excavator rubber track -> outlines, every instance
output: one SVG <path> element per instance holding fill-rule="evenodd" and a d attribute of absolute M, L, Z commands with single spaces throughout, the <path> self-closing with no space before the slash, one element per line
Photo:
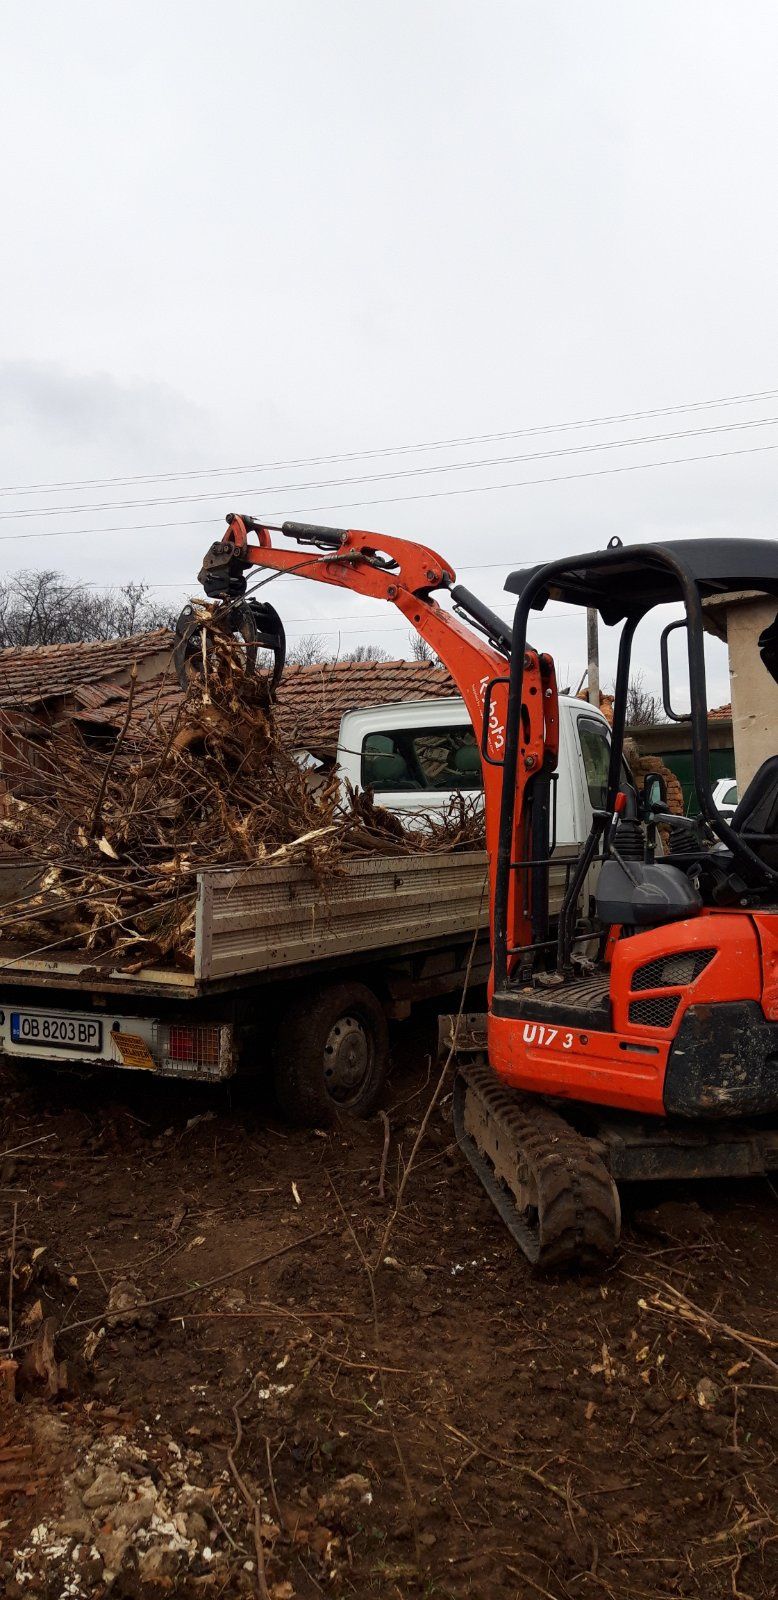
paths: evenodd
<path fill-rule="evenodd" d="M 523 1253 L 540 1270 L 554 1271 L 572 1267 L 600 1267 L 613 1253 L 620 1237 L 620 1205 L 617 1187 L 591 1142 L 541 1101 L 503 1086 L 484 1058 L 458 1066 L 454 1092 L 454 1124 L 457 1141 Z"/>

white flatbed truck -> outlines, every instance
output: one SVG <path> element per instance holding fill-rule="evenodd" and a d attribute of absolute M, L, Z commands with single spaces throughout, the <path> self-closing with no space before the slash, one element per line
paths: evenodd
<path fill-rule="evenodd" d="M 387 1020 L 405 1018 L 416 1001 L 460 991 L 468 968 L 472 987 L 484 982 L 489 970 L 487 855 L 480 850 L 423 852 L 348 860 L 321 881 L 303 864 L 216 867 L 198 873 L 194 959 L 191 970 L 170 966 L 131 971 L 109 960 L 52 948 L 29 952 L 0 940 L 0 1056 L 19 1062 L 98 1069 L 119 1068 L 212 1082 L 227 1078 L 241 1067 L 272 1072 L 280 1108 L 290 1119 L 321 1124 L 338 1108 L 367 1116 L 380 1097 L 388 1060 Z M 472 728 L 462 701 L 451 698 L 346 712 L 341 725 L 338 762 L 345 783 L 373 785 L 378 802 L 399 811 L 429 811 L 447 803 L 455 786 L 479 803 L 480 784 Z M 562 700 L 555 867 L 551 870 L 560 899 L 570 862 L 575 860 L 607 769 L 608 726 L 601 714 L 577 700 Z M 19 897 L 21 871 L 35 882 L 35 867 L 0 866 L 0 902 Z"/>

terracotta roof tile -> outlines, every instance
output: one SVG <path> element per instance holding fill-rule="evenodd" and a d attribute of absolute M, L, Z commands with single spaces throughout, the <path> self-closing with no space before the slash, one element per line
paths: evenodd
<path fill-rule="evenodd" d="M 727 720 L 732 718 L 732 708 L 731 704 L 727 704 L 709 711 L 708 716 L 708 720 Z"/>
<path fill-rule="evenodd" d="M 457 696 L 456 686 L 447 671 L 430 663 L 399 660 L 382 662 L 341 662 L 287 667 L 278 689 L 277 716 L 285 742 L 291 747 L 304 748 L 315 753 L 334 753 L 342 716 L 346 712 L 371 705 Z M 181 693 L 176 683 L 159 677 L 135 688 L 131 732 L 138 738 L 144 726 L 173 717 L 181 702 Z M 89 705 L 76 713 L 77 720 L 94 725 L 121 727 L 126 707 L 127 687 L 108 683 Z"/>
<path fill-rule="evenodd" d="M 126 638 L 86 643 L 0 648 L 0 706 L 29 705 L 68 696 L 86 706 L 94 701 L 94 684 L 128 673 L 133 662 L 170 651 L 173 637 L 166 629 Z"/>
<path fill-rule="evenodd" d="M 343 662 L 306 666 L 290 666 L 279 684 L 277 707 L 279 724 L 288 743 L 314 752 L 332 750 L 336 747 L 341 718 L 345 712 L 377 704 L 452 697 L 457 695 L 456 686 L 446 669 L 426 662 L 397 660 L 376 662 Z"/>

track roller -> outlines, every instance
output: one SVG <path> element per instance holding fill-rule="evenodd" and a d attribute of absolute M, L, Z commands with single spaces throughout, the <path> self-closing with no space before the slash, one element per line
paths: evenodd
<path fill-rule="evenodd" d="M 457 1140 L 511 1233 L 530 1263 L 543 1270 L 601 1266 L 613 1253 L 620 1237 L 620 1205 L 616 1185 L 589 1141 L 540 1100 L 504 1087 L 484 1059 L 458 1067 L 454 1093 L 454 1124 Z"/>

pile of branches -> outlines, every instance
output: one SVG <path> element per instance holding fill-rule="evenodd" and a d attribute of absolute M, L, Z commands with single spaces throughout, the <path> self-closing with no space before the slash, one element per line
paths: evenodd
<path fill-rule="evenodd" d="M 407 834 L 396 817 L 376 806 L 370 793 L 351 793 L 345 805 L 336 773 L 313 787 L 310 776 L 278 740 L 268 679 L 260 672 L 248 676 L 243 643 L 218 627 L 218 610 L 201 608 L 202 644 L 174 713 L 155 711 L 142 722 L 132 714 L 136 684 L 133 668 L 123 725 L 115 738 L 97 745 L 73 720 L 20 733 L 18 720 L 4 716 L 0 728 L 9 757 L 3 762 L 9 791 L 0 800 L 0 862 L 41 862 L 42 870 L 29 887 L 0 905 L 0 938 L 24 949 L 62 954 L 71 948 L 113 965 L 119 956 L 128 971 L 163 962 L 192 966 L 197 872 L 204 867 L 302 862 L 326 880 L 348 857 L 474 847 L 484 843 L 480 811 L 457 798 L 445 814 L 430 815 L 424 828 Z"/>

